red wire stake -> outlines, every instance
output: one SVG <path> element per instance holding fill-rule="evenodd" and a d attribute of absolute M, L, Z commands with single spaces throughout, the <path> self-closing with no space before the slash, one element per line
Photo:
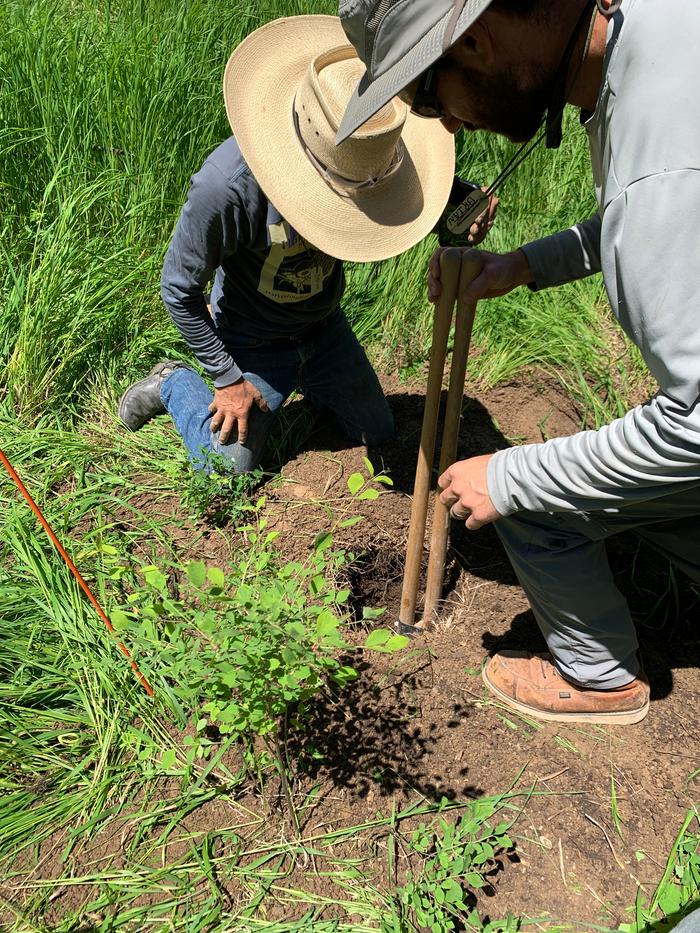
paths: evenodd
<path fill-rule="evenodd" d="M 0 459 L 11 477 L 37 517 L 54 545 L 62 557 L 85 594 L 112 635 L 116 634 L 115 629 L 94 595 L 60 542 L 43 514 L 2 450 L 0 448 Z M 131 667 L 141 682 L 149 697 L 154 697 L 154 691 L 136 664 L 127 648 L 118 640 L 116 645 L 129 662 Z"/>

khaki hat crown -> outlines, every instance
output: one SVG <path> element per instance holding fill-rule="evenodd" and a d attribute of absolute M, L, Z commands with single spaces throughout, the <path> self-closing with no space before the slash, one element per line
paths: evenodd
<path fill-rule="evenodd" d="M 228 60 L 223 81 L 226 110 L 239 150 L 257 184 L 274 207 L 303 240 L 337 259 L 359 262 L 387 259 L 413 246 L 433 229 L 448 199 L 453 180 L 455 161 L 454 138 L 439 121 L 424 121 L 390 95 L 366 117 L 363 128 L 336 149 L 335 138 L 343 112 L 364 69 L 347 40 L 339 19 L 321 14 L 279 18 L 255 30 L 238 45 Z"/>
<path fill-rule="evenodd" d="M 339 146 L 335 145 L 335 138 L 347 101 L 364 70 L 351 45 L 344 45 L 328 50 L 312 60 L 295 97 L 294 108 L 298 135 L 307 155 L 332 187 L 350 194 L 355 186 L 377 185 L 399 161 L 402 151 L 400 141 L 408 110 L 400 100 L 392 100 L 368 121 L 361 130 Z"/>

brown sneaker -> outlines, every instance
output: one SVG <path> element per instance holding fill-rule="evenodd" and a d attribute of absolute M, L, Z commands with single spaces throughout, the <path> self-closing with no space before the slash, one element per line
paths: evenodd
<path fill-rule="evenodd" d="M 600 690 L 578 687 L 563 678 L 551 661 L 551 655 L 533 655 L 526 652 L 505 650 L 491 657 L 481 673 L 487 687 L 506 705 L 535 718 L 552 721 L 573 722 L 579 721 L 618 724 L 630 724 L 640 722 L 646 715 L 650 706 L 648 682 L 642 673 L 627 686 L 608 690 Z"/>

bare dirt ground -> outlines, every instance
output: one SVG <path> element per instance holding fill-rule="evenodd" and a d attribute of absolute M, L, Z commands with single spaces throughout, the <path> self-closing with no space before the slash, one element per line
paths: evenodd
<path fill-rule="evenodd" d="M 504 860 L 491 888 L 480 899 L 481 913 L 496 918 L 510 913 L 578 923 L 575 929 L 614 928 L 626 919 L 640 883 L 648 899 L 658 881 L 682 819 L 699 796 L 700 740 L 697 712 L 700 695 L 700 597 L 682 578 L 669 588 L 668 568 L 630 536 L 613 541 L 609 551 L 618 584 L 629 597 L 639 629 L 645 666 L 652 684 L 652 711 L 642 724 L 626 727 L 566 726 L 528 721 L 490 700 L 480 680 L 480 665 L 487 654 L 501 647 L 544 648 L 543 641 L 492 528 L 472 534 L 453 522 L 443 603 L 436 630 L 419 638 L 400 656 L 364 654 L 358 679 L 339 694 L 322 699 L 305 731 L 290 734 L 290 758 L 299 761 L 312 746 L 318 757 L 298 777 L 295 789 L 301 800 L 316 786 L 320 791 L 304 817 L 306 830 L 355 825 L 424 796 L 428 800 L 473 798 L 515 788 L 532 795 L 519 801 L 522 811 L 514 831 L 519 860 Z M 397 618 L 423 400 L 422 385 L 406 386 L 394 379 L 383 380 L 396 417 L 397 438 L 369 454 L 376 468 L 386 470 L 395 483 L 376 502 L 352 502 L 346 480 L 351 473 L 364 470 L 365 449 L 351 446 L 334 429 L 319 430 L 264 488 L 268 527 L 281 532 L 276 544 L 284 558 L 303 559 L 319 531 L 350 515 L 363 514 L 364 522 L 335 533 L 335 543 L 356 555 L 345 574 L 352 591 L 350 607 L 357 619 L 363 606 L 386 608 L 385 623 Z M 483 392 L 468 384 L 460 444 L 461 456 L 489 452 L 508 444 L 535 441 L 579 430 L 579 418 L 570 401 L 551 378 L 531 373 L 524 381 Z M 182 524 L 178 501 L 160 502 L 163 522 L 173 521 L 183 559 L 225 560 L 233 542 L 227 530 Z M 231 818 L 222 801 L 212 801 L 183 821 L 182 831 L 214 831 Z M 379 888 L 386 883 L 386 853 L 356 840 L 353 851 Z M 286 882 L 334 898 L 339 891 L 307 868 L 300 867 Z M 84 864 L 119 865 L 119 853 L 99 839 L 94 850 L 82 853 Z M 82 891 L 74 889 L 52 905 L 56 916 L 79 906 Z M 55 839 L 43 847 L 45 878 L 66 869 L 47 857 L 61 842 Z M 267 917 L 285 920 L 285 905 L 266 900 Z M 614 786 L 620 819 L 616 827 L 610 795 Z M 270 832 L 276 835 L 282 817 L 271 819 Z M 162 787 L 166 797 L 177 793 L 177 787 Z"/>
<path fill-rule="evenodd" d="M 409 659 L 388 672 L 386 659 L 368 657 L 360 680 L 345 690 L 341 709 L 331 704 L 319 707 L 312 738 L 328 760 L 317 769 L 338 816 L 354 822 L 418 791 L 430 799 L 497 793 L 521 774 L 517 785 L 537 790 L 524 809 L 518 832 L 519 864 L 507 864 L 486 907 L 491 916 L 530 914 L 616 927 L 635 898 L 638 882 L 651 895 L 685 813 L 699 795 L 697 782 L 688 779 L 700 766 L 700 730 L 696 713 L 700 696 L 699 596 L 679 575 L 676 589 L 668 589 L 668 566 L 631 537 L 621 536 L 610 544 L 610 559 L 618 582 L 634 609 L 653 698 L 650 715 L 638 726 L 610 728 L 528 723 L 487 698 L 478 670 L 486 654 L 502 647 L 544 649 L 544 642 L 492 528 L 472 533 L 453 522 L 443 605 L 437 630 L 417 640 Z M 360 504 L 366 520 L 337 537 L 358 555 L 350 574 L 354 606 L 385 606 L 387 622 L 397 618 L 423 400 L 421 390 L 384 380 L 397 419 L 397 439 L 369 455 L 377 468 L 384 467 L 396 484 L 377 501 Z M 480 393 L 468 384 L 460 442 L 460 456 L 488 452 L 511 443 L 535 442 L 580 430 L 578 416 L 567 396 L 548 377 L 532 375 L 525 381 Z M 298 556 L 319 531 L 321 500 L 347 497 L 346 476 L 362 467 L 363 448 L 348 448 L 332 432 L 315 436 L 267 490 L 269 526 L 282 532 L 278 544 L 286 556 Z M 611 803 L 613 781 L 622 824 L 616 832 Z"/>

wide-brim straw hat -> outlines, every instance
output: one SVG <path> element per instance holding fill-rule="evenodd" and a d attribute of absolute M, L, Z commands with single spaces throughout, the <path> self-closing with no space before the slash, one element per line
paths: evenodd
<path fill-rule="evenodd" d="M 224 96 L 229 122 L 243 156 L 267 198 L 305 241 L 335 258 L 359 262 L 384 259 L 399 254 L 423 239 L 435 226 L 449 198 L 455 167 L 454 139 L 438 120 L 420 119 L 395 97 L 340 146 L 334 144 L 340 121 L 364 68 L 347 40 L 337 16 L 306 15 L 275 20 L 250 34 L 231 55 L 224 75 Z"/>

